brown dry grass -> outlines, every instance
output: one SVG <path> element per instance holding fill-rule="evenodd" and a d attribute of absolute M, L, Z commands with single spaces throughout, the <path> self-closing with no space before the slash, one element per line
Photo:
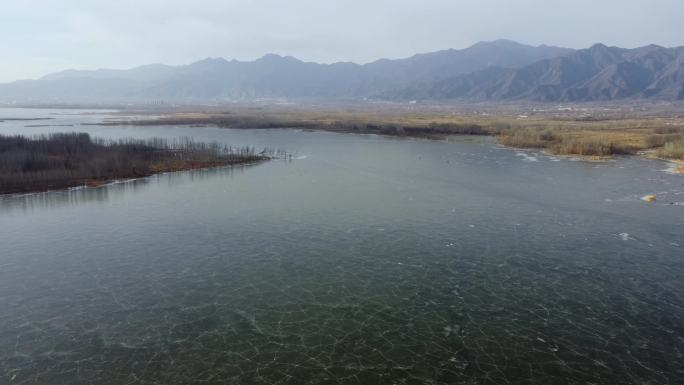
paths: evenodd
<path fill-rule="evenodd" d="M 665 143 L 663 147 L 658 150 L 658 155 L 661 157 L 671 159 L 684 159 L 684 137 L 672 142 Z"/>
<path fill-rule="evenodd" d="M 514 115 L 506 116 L 494 116 L 455 114 L 427 111 L 397 111 L 383 112 L 382 107 L 373 110 L 317 109 L 285 108 L 278 109 L 260 108 L 241 108 L 230 112 L 199 112 L 173 113 L 151 120 L 125 121 L 124 124 L 147 125 L 174 124 L 192 125 L 196 124 L 213 125 L 229 128 L 281 128 L 292 127 L 339 132 L 370 133 L 399 136 L 439 138 L 455 134 L 494 135 L 501 144 L 513 147 L 542 149 L 554 154 L 596 157 L 607 157 L 620 154 L 635 154 L 645 151 L 655 152 L 662 157 L 672 159 L 684 159 L 684 119 L 676 117 L 653 117 L 596 119 L 538 116 L 523 118 Z"/>

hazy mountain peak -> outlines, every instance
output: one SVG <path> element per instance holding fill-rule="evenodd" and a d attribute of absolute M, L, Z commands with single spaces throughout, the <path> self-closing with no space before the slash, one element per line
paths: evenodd
<path fill-rule="evenodd" d="M 278 54 L 272 53 L 268 53 L 256 60 L 279 60 L 284 58 L 285 57 Z"/>
<path fill-rule="evenodd" d="M 224 58 L 220 57 L 208 57 L 206 58 L 198 61 L 191 64 L 191 65 L 195 65 L 195 64 L 199 65 L 212 64 L 224 64 L 229 62 Z"/>
<path fill-rule="evenodd" d="M 655 44 L 650 44 L 640 48 L 652 50 L 655 50 L 666 49 L 665 47 Z"/>
<path fill-rule="evenodd" d="M 296 62 L 301 63 L 302 61 L 292 56 L 284 56 L 277 54 L 272 53 L 268 53 L 256 60 L 255 62 L 268 63 L 291 63 Z"/>
<path fill-rule="evenodd" d="M 512 40 L 506 39 L 498 39 L 490 41 L 480 41 L 471 46 L 470 48 L 477 47 L 532 47 L 531 45 L 523 44 Z"/>
<path fill-rule="evenodd" d="M 602 43 L 596 43 L 592 45 L 588 50 L 592 52 L 605 52 L 611 50 L 611 48 L 616 48 L 614 47 L 610 47 Z"/>

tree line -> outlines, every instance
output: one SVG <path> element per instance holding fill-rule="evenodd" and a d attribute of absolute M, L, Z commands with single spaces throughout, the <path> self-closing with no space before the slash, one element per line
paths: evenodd
<path fill-rule="evenodd" d="M 169 139 L 164 138 L 136 139 L 131 138 L 115 139 L 95 139 L 86 133 L 59 133 L 32 137 L 20 136 L 0 136 L 0 193 L 9 193 L 59 188 L 123 178 L 132 178 L 146 176 L 159 172 L 223 165 L 255 162 L 286 155 L 283 151 L 269 150 L 258 151 L 253 147 L 234 147 L 216 142 L 198 142 L 189 137 Z"/>

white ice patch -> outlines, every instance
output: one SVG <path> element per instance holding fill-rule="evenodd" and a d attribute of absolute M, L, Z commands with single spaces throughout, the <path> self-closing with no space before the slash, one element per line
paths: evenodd
<path fill-rule="evenodd" d="M 667 168 L 660 171 L 670 174 L 675 174 L 680 175 L 677 171 L 681 166 L 682 168 L 681 164 L 670 162 Z"/>
<path fill-rule="evenodd" d="M 518 156 L 522 157 L 522 160 L 528 162 L 537 162 L 538 160 L 537 156 L 521 152 L 516 152 L 516 156 Z"/>

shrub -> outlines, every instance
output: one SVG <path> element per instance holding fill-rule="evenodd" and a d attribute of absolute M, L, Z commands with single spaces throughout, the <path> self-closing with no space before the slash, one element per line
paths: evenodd
<path fill-rule="evenodd" d="M 652 148 L 661 147 L 665 146 L 668 142 L 675 142 L 684 139 L 684 135 L 680 134 L 657 134 L 655 135 L 651 135 L 647 136 L 645 140 L 647 147 Z"/>
<path fill-rule="evenodd" d="M 657 127 L 652 131 L 656 134 L 671 134 L 684 133 L 684 127 L 676 126 L 663 126 L 661 127 Z"/>
<path fill-rule="evenodd" d="M 666 143 L 663 148 L 658 151 L 658 155 L 661 157 L 675 159 L 684 159 L 684 138 L 676 141 Z"/>
<path fill-rule="evenodd" d="M 531 148 L 547 148 L 552 144 L 558 141 L 558 135 L 547 129 L 521 128 L 523 129 L 514 129 L 503 132 L 500 138 L 502 144 L 514 147 Z"/>
<path fill-rule="evenodd" d="M 608 156 L 613 154 L 611 143 L 603 139 L 589 139 L 567 138 L 553 148 L 554 153 L 569 155 L 598 156 Z"/>

